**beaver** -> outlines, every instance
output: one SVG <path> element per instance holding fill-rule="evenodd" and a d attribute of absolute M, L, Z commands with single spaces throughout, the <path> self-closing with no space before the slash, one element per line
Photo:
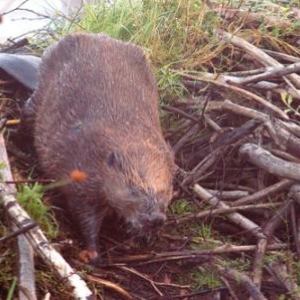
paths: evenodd
<path fill-rule="evenodd" d="M 99 257 L 97 249 L 99 233 L 104 218 L 114 212 L 124 220 L 128 231 L 133 235 L 146 236 L 162 226 L 166 218 L 166 210 L 172 196 L 172 180 L 175 168 L 173 153 L 168 143 L 164 140 L 159 118 L 157 83 L 142 49 L 133 43 L 118 41 L 104 34 L 75 33 L 67 36 L 48 48 L 43 55 L 38 76 L 38 85 L 27 106 L 23 119 L 26 121 L 26 112 L 33 124 L 34 146 L 43 172 L 49 177 L 58 181 L 64 181 L 72 171 L 77 170 L 85 174 L 87 178 L 80 182 L 71 182 L 60 187 L 70 213 L 83 238 L 86 260 L 92 261 Z"/>

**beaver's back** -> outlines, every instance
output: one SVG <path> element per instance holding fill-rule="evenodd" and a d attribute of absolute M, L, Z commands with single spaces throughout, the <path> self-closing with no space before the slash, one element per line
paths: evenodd
<path fill-rule="evenodd" d="M 116 143 L 119 147 L 131 141 L 146 139 L 157 139 L 157 135 L 160 136 L 160 129 L 158 113 L 158 97 L 156 83 L 142 50 L 133 44 L 120 42 L 102 34 L 77 34 L 68 36 L 48 49 L 44 55 L 42 65 L 40 69 L 38 89 L 32 98 L 36 112 L 35 144 L 43 167 L 51 175 L 57 177 L 65 176 L 57 169 L 59 164 L 61 170 L 61 157 L 64 157 L 64 165 L 71 164 L 61 171 L 69 172 L 71 168 L 76 168 L 71 161 L 67 161 L 65 157 L 71 156 L 74 161 L 87 160 L 91 157 L 82 157 L 88 149 L 93 147 L 93 141 L 96 148 L 102 147 L 104 153 L 106 146 L 111 147 L 110 143 Z M 102 149 L 97 149 L 98 159 Z"/>

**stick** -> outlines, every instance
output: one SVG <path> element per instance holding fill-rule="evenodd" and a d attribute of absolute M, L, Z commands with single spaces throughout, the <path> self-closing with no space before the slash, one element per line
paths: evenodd
<path fill-rule="evenodd" d="M 254 144 L 248 143 L 242 145 L 239 150 L 240 154 L 252 163 L 258 167 L 266 171 L 271 174 L 293 180 L 300 181 L 300 164 L 285 161 L 272 155 L 270 152 Z"/>
<path fill-rule="evenodd" d="M 227 216 L 231 221 L 237 225 L 250 232 L 255 236 L 258 238 L 266 238 L 266 237 L 263 233 L 261 228 L 256 224 L 238 213 L 234 212 L 227 215 Z M 196 184 L 194 186 L 194 191 L 199 197 L 208 202 L 212 205 L 217 207 L 220 208 L 230 208 L 229 206 L 222 201 L 217 198 L 218 197 L 213 196 L 209 193 L 203 188 L 200 185 Z"/>

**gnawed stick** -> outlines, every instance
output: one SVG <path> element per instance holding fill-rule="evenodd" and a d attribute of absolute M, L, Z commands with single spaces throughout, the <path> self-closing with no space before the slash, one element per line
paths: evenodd
<path fill-rule="evenodd" d="M 274 156 L 270 152 L 255 144 L 247 143 L 240 147 L 239 151 L 242 156 L 255 165 L 259 168 L 264 170 L 271 174 L 281 177 L 293 180 L 300 181 L 300 164 L 285 161 Z"/>
<path fill-rule="evenodd" d="M 25 235 L 17 235 L 18 263 L 18 295 L 20 300 L 29 300 L 27 299 L 37 300 L 35 283 L 34 264 L 33 250 L 32 247 L 24 236 Z M 0 134 L 0 161 L 3 166 L 0 170 L 0 197 L 3 202 L 5 208 L 4 196 L 9 195 L 12 197 L 16 194 L 16 190 L 15 185 L 12 184 L 8 186 L 3 181 L 12 179 L 12 176 L 6 151 L 4 140 L 2 134 Z M 11 227 L 13 232 L 17 232 L 19 228 L 15 222 L 11 222 Z M 23 224 L 26 226 L 29 223 L 27 219 Z"/>
<path fill-rule="evenodd" d="M 229 219 L 234 223 L 246 230 L 247 230 L 256 237 L 259 238 L 266 238 L 266 237 L 259 226 L 250 220 L 240 214 L 236 212 L 233 212 L 227 215 L 228 220 Z M 222 201 L 217 198 L 218 197 L 213 196 L 209 193 L 203 188 L 200 185 L 196 184 L 194 186 L 194 191 L 200 198 L 214 206 L 218 208 L 230 208 L 230 206 L 226 204 Z"/>
<path fill-rule="evenodd" d="M 247 107 L 234 103 L 228 99 L 226 99 L 222 102 L 221 107 L 222 108 L 220 109 L 229 111 L 233 113 L 248 117 L 248 118 L 252 118 L 260 120 L 264 122 L 269 121 L 269 116 L 261 112 L 251 108 Z"/>
<path fill-rule="evenodd" d="M 34 266 L 34 255 L 33 250 L 31 246 L 27 240 L 24 235 L 19 235 L 17 239 L 19 254 L 19 272 L 18 276 L 19 294 L 19 300 L 37 300 L 35 285 Z"/>
<path fill-rule="evenodd" d="M 58 276 L 69 285 L 75 298 L 84 300 L 92 299 L 93 295 L 86 284 L 55 249 L 51 246 L 41 230 L 37 226 L 24 234 L 30 244 L 33 248 L 48 265 L 55 270 Z M 9 218 L 14 225 L 21 229 L 23 224 L 31 221 L 29 216 L 21 207 L 15 199 L 15 190 L 12 185 L 8 185 L 2 182 L 7 180 L 11 181 L 13 179 L 11 173 L 3 136 L 4 135 L 0 134 L 0 160 L 4 166 L 4 167 L 0 169 L 0 173 L 2 181 L 0 184 L 0 202 L 3 206 Z"/>
<path fill-rule="evenodd" d="M 231 191 L 223 190 L 219 190 L 205 189 L 214 196 L 215 195 L 219 197 L 223 200 L 232 201 L 245 197 L 249 196 L 249 191 L 239 190 L 229 190 Z"/>

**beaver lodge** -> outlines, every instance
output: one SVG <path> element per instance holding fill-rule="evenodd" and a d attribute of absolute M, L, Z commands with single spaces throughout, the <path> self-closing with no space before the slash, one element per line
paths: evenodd
<path fill-rule="evenodd" d="M 0 154 L 1 191 L 0 288 L 1 299 L 92 299 L 92 294 L 97 299 L 235 299 L 300 299 L 300 218 L 300 108 L 300 11 L 296 1 L 204 1 L 144 1 L 120 2 L 87 6 L 72 20 L 59 16 L 52 22 L 57 26 L 38 32 L 36 38 L 12 40 L 1 46 L 1 53 L 28 53 L 40 56 L 45 47 L 69 32 L 79 31 L 104 32 L 117 39 L 134 42 L 143 48 L 155 73 L 160 95 L 160 114 L 165 138 L 173 149 L 178 170 L 174 179 L 174 196 L 168 211 L 167 221 L 159 234 L 146 243 L 129 238 L 122 231 L 122 224 L 112 219 L 107 221 L 100 238 L 101 266 L 94 266 L 83 263 L 78 256 L 82 243 L 67 216 L 55 203 L 60 196 L 55 189 L 60 185 L 83 179 L 85 175 L 75 171 L 67 182 L 51 182 L 36 169 L 36 161 L 28 158 L 16 145 L 23 139 L 18 134 L 20 114 L 26 100 L 33 92 L 3 68 L 4 61 L 0 54 L 1 123 Z"/>

